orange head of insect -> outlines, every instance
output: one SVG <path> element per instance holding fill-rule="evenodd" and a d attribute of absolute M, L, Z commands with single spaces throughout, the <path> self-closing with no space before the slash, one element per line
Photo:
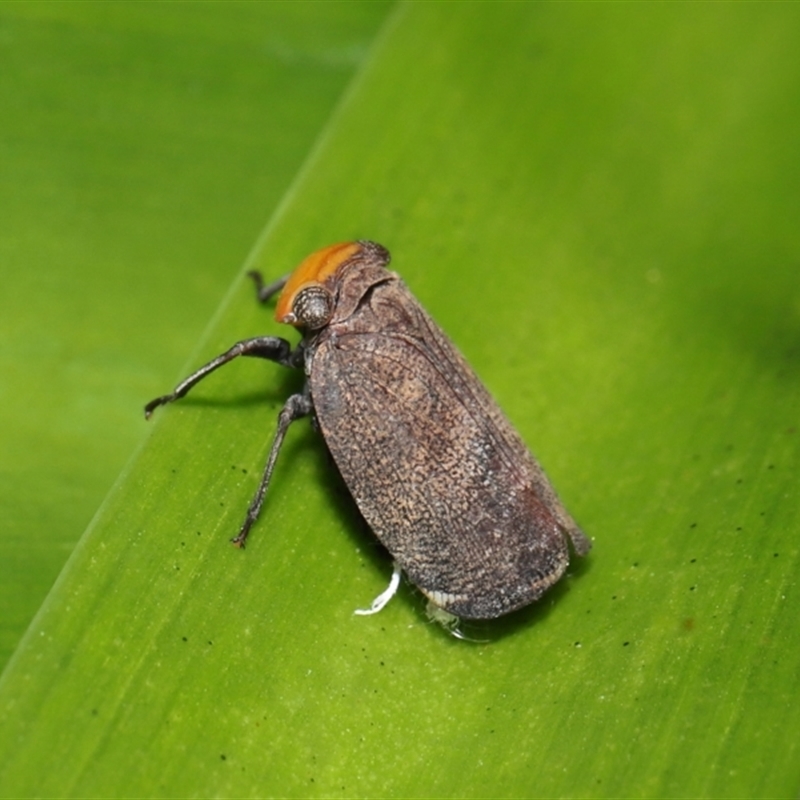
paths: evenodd
<path fill-rule="evenodd" d="M 340 268 L 359 254 L 362 248 L 359 242 L 348 242 L 333 245 L 317 251 L 306 258 L 288 278 L 277 303 L 275 317 L 278 322 L 289 324 L 310 330 L 322 329 L 330 320 L 334 310 L 335 297 L 329 286 Z"/>

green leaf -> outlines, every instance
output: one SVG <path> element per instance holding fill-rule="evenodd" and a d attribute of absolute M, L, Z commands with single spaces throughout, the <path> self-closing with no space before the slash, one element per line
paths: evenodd
<path fill-rule="evenodd" d="M 0 786 L 4 794 L 92 796 L 796 796 L 800 785 L 798 677 L 800 638 L 796 621 L 799 511 L 796 503 L 800 308 L 796 132 L 800 119 L 800 9 L 790 4 L 411 4 L 401 4 L 246 265 L 277 276 L 318 246 L 362 235 L 390 246 L 396 269 L 473 363 L 548 470 L 568 506 L 595 541 L 595 548 L 543 602 L 508 618 L 470 628 L 489 644 L 460 643 L 426 620 L 421 599 L 409 586 L 376 618 L 351 615 L 384 587 L 391 567 L 359 520 L 310 425 L 299 423 L 290 431 L 263 514 L 244 553 L 228 546 L 257 483 L 281 402 L 301 379 L 275 366 L 242 360 L 207 380 L 179 404 L 158 411 L 151 435 L 106 500 L 0 681 Z M 194 367 L 245 335 L 280 332 L 243 277 L 236 283 L 192 359 Z"/>

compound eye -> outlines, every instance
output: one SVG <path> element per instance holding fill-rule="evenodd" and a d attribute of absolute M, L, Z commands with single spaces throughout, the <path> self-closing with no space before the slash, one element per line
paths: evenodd
<path fill-rule="evenodd" d="M 305 327 L 311 330 L 316 330 L 325 326 L 329 321 L 333 312 L 333 298 L 330 292 L 323 286 L 319 284 L 309 284 L 298 291 L 292 304 L 292 313 L 295 319 L 293 324 Z"/>

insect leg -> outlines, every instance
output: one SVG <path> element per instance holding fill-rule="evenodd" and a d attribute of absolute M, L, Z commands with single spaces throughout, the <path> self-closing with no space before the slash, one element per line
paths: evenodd
<path fill-rule="evenodd" d="M 264 358 L 285 366 L 294 368 L 298 366 L 298 351 L 292 352 L 289 342 L 282 338 L 271 336 L 264 336 L 240 341 L 224 353 L 215 358 L 190 375 L 175 388 L 172 393 L 154 399 L 145 406 L 145 419 L 149 418 L 155 408 L 178 399 L 186 395 L 189 390 L 210 373 L 239 356 L 247 356 Z"/>
<path fill-rule="evenodd" d="M 292 422 L 313 412 L 313 404 L 307 389 L 304 393 L 292 395 L 288 398 L 279 415 L 276 433 L 269 454 L 264 472 L 257 491 L 250 505 L 245 519 L 238 534 L 231 540 L 237 547 L 244 547 L 250 529 L 259 515 L 276 461 L 286 433 Z"/>
<path fill-rule="evenodd" d="M 266 285 L 260 272 L 254 270 L 247 273 L 254 281 L 258 300 L 262 303 L 266 303 L 278 292 L 283 288 L 289 276 L 288 274 Z"/>

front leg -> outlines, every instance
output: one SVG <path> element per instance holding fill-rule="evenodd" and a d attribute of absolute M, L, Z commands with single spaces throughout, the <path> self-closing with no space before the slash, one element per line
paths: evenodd
<path fill-rule="evenodd" d="M 263 336 L 240 341 L 224 353 L 215 358 L 190 375 L 175 388 L 172 393 L 156 398 L 145 405 L 145 418 L 148 420 L 155 408 L 185 396 L 191 388 L 210 373 L 239 356 L 260 357 L 294 369 L 302 366 L 303 354 L 301 345 L 293 351 L 288 341 L 279 337 Z"/>
<path fill-rule="evenodd" d="M 275 295 L 282 290 L 287 281 L 289 275 L 285 275 L 268 284 L 265 284 L 261 273 L 255 269 L 247 273 L 250 278 L 252 278 L 255 284 L 257 299 L 262 303 L 266 303 Z"/>
<path fill-rule="evenodd" d="M 245 519 L 238 534 L 231 541 L 238 547 L 244 547 L 250 529 L 256 520 L 260 512 L 277 458 L 287 431 L 292 422 L 313 412 L 313 405 L 307 385 L 303 393 L 291 395 L 287 400 L 279 415 L 277 428 L 264 471 L 257 491 L 250 505 Z"/>

